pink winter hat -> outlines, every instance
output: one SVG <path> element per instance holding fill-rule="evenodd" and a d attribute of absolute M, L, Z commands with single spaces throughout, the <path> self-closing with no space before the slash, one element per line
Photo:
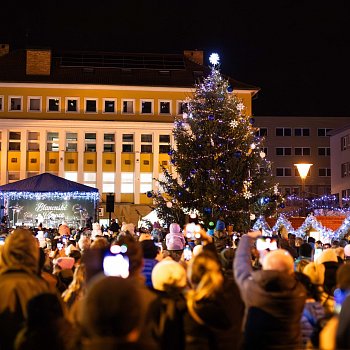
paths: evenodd
<path fill-rule="evenodd" d="M 172 233 L 180 233 L 181 230 L 179 224 L 175 223 L 172 223 L 169 228 L 169 232 Z"/>
<path fill-rule="evenodd" d="M 72 269 L 74 265 L 75 261 L 75 259 L 71 257 L 60 257 L 56 259 L 56 264 L 63 270 L 68 269 Z"/>

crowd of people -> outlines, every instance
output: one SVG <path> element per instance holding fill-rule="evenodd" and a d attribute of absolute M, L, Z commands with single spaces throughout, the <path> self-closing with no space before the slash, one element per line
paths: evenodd
<path fill-rule="evenodd" d="M 46 229 L 40 226 L 34 229 L 17 228 L 2 236 L 0 248 L 0 350 L 59 349 L 67 350 L 118 349 L 170 350 L 273 349 L 350 349 L 350 263 L 350 246 L 346 237 L 341 240 L 326 242 L 317 241 L 311 237 L 301 238 L 283 231 L 271 237 L 263 237 L 259 230 L 242 234 L 235 232 L 220 219 L 205 226 L 192 222 L 183 227 L 173 222 L 166 230 L 156 223 L 149 229 L 138 229 L 131 223 L 112 222 L 108 228 L 102 229 L 97 225 L 80 230 L 72 230 L 64 223 L 57 229 Z"/>

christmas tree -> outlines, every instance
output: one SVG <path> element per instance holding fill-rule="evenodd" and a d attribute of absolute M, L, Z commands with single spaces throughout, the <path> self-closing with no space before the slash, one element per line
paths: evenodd
<path fill-rule="evenodd" d="M 158 179 L 159 191 L 152 192 L 158 216 L 167 223 L 176 222 L 184 224 L 186 214 L 194 212 L 204 224 L 219 218 L 223 219 L 226 224 L 232 224 L 235 230 L 247 230 L 252 223 L 255 215 L 269 214 L 277 208 L 279 197 L 271 172 L 270 162 L 266 160 L 263 150 L 263 139 L 255 135 L 258 129 L 254 125 L 254 118 L 245 114 L 245 107 L 241 100 L 234 94 L 229 82 L 220 73 L 217 56 L 211 55 L 211 61 L 212 65 L 210 74 L 202 81 L 196 84 L 193 96 L 186 101 L 184 114 L 176 119 L 173 131 L 175 142 L 174 148 L 170 152 L 173 173 L 164 167 L 162 179 Z"/>

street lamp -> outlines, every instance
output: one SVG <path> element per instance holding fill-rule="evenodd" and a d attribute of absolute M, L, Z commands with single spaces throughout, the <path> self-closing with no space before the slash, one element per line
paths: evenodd
<path fill-rule="evenodd" d="M 305 218 L 306 215 L 305 200 L 305 180 L 310 168 L 313 164 L 301 163 L 297 164 L 294 164 L 297 168 L 302 181 L 302 214 Z"/>

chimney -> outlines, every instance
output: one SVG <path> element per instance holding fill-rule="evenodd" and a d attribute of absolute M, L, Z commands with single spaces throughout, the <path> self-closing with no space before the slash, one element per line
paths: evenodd
<path fill-rule="evenodd" d="M 9 52 L 9 44 L 0 44 L 0 57 L 7 55 Z"/>
<path fill-rule="evenodd" d="M 26 74 L 29 75 L 50 75 L 51 63 L 51 50 L 47 49 L 27 49 L 26 54 Z"/>
<path fill-rule="evenodd" d="M 203 65 L 203 51 L 198 51 L 196 50 L 192 51 L 188 50 L 185 50 L 184 52 L 184 56 L 188 59 L 198 64 Z"/>

